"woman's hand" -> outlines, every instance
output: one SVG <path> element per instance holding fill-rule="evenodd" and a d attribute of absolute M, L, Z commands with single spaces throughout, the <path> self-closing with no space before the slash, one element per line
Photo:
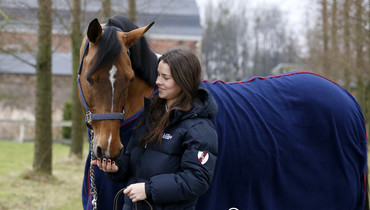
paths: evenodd
<path fill-rule="evenodd" d="M 131 202 L 136 202 L 141 200 L 145 200 L 147 197 L 145 191 L 145 183 L 135 183 L 137 184 L 132 184 L 125 188 L 124 193 L 125 194 L 133 201 Z"/>
<path fill-rule="evenodd" d="M 118 167 L 115 163 L 115 162 L 110 160 L 110 159 L 103 158 L 103 160 L 102 160 L 99 158 L 96 160 L 91 161 L 91 165 L 96 165 L 102 170 L 105 172 L 116 172 L 118 171 Z"/>

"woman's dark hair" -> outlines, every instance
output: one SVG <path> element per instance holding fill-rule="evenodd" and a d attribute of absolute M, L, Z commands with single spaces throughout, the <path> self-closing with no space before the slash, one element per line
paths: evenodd
<path fill-rule="evenodd" d="M 159 144 L 161 142 L 164 130 L 169 124 L 169 123 L 172 118 L 173 112 L 176 109 L 183 111 L 189 111 L 191 108 L 197 95 L 198 90 L 201 80 L 202 72 L 200 63 L 196 55 L 189 50 L 184 48 L 176 48 L 168 51 L 160 57 L 158 63 L 162 61 L 169 65 L 172 77 L 181 89 L 180 92 L 175 101 L 166 111 L 165 105 L 167 100 L 159 98 L 158 93 L 154 95 L 150 109 L 151 119 L 151 124 L 147 118 L 145 123 L 146 123 L 149 133 L 140 140 L 142 146 L 157 140 Z"/>

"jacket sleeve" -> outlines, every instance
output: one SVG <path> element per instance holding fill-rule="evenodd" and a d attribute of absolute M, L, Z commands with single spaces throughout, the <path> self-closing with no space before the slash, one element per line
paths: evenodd
<path fill-rule="evenodd" d="M 182 146 L 185 148 L 181 162 L 181 168 L 178 173 L 158 175 L 151 177 L 146 188 L 147 194 L 151 195 L 152 198 L 155 203 L 169 203 L 178 202 L 186 200 L 194 199 L 205 193 L 210 186 L 215 168 L 217 156 L 218 143 L 217 138 L 217 134 L 211 122 L 206 120 L 202 120 L 185 132 Z"/>

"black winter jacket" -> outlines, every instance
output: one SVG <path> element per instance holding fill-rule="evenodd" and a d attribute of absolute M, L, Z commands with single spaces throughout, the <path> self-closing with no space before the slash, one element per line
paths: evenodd
<path fill-rule="evenodd" d="M 213 124 L 209 119 L 217 114 L 217 105 L 211 94 L 206 89 L 198 89 L 198 99 L 201 105 L 193 105 L 190 111 L 184 112 L 178 110 L 174 110 L 174 117 L 164 132 L 161 144 L 155 142 L 144 147 L 140 147 L 139 142 L 140 137 L 146 134 L 146 131 L 144 123 L 135 129 L 125 152 L 117 163 L 119 168 L 118 172 L 112 173 L 107 173 L 110 180 L 118 182 L 127 181 L 127 186 L 134 183 L 145 182 L 145 189 L 148 201 L 154 209 L 194 209 L 199 196 L 205 193 L 209 187 L 211 183 L 216 163 L 218 148 L 217 134 Z M 125 204 L 123 209 L 150 209 L 147 203 L 143 201 L 133 204 L 129 197 L 125 195 Z M 150 99 L 145 99 L 145 107 L 141 117 L 148 117 L 149 108 L 151 101 Z"/>

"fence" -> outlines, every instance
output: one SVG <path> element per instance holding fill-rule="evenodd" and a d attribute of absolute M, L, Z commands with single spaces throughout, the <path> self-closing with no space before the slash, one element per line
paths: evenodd
<path fill-rule="evenodd" d="M 0 139 L 8 139 L 15 140 L 19 142 L 23 142 L 26 140 L 30 139 L 34 139 L 35 122 L 34 121 L 24 120 L 12 120 L 0 119 Z M 69 121 L 59 121 L 57 122 L 52 122 L 53 132 L 53 139 L 62 139 L 61 130 L 62 127 L 71 127 L 73 122 Z"/>

